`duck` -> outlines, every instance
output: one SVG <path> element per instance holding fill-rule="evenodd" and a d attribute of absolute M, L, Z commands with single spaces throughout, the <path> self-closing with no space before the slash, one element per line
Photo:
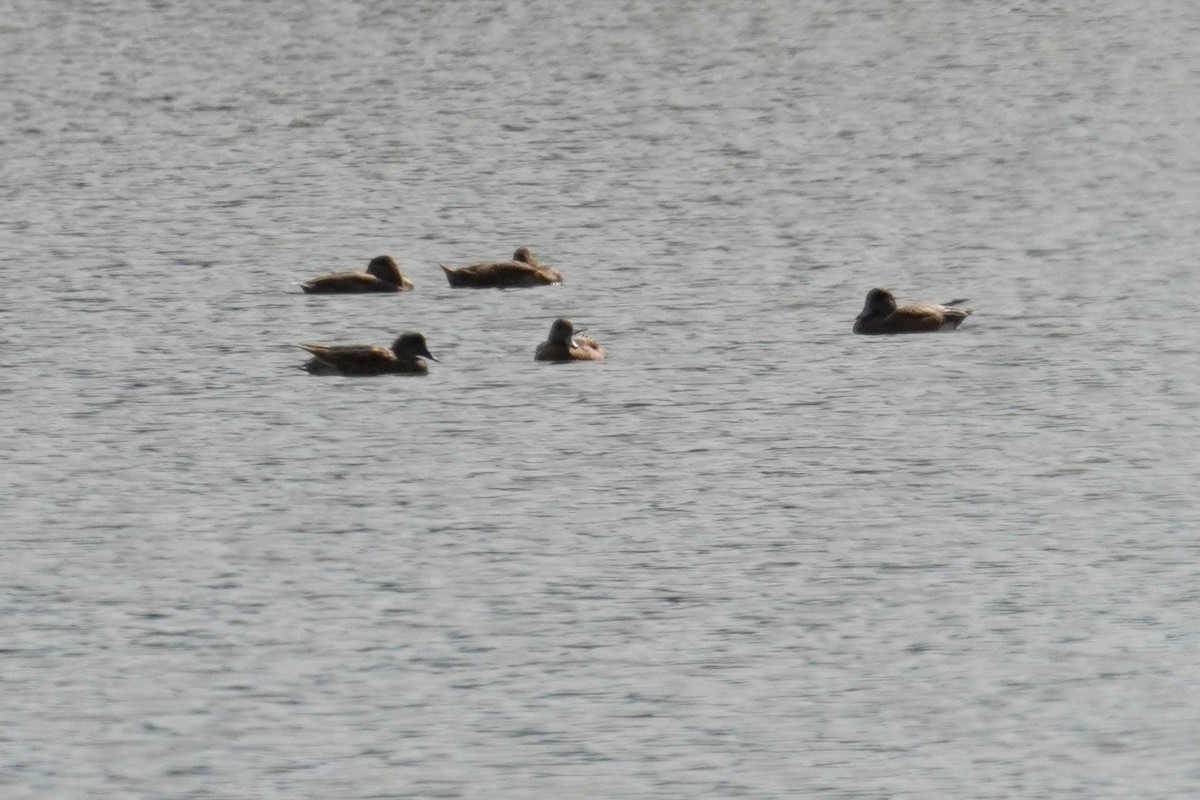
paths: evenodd
<path fill-rule="evenodd" d="M 474 264 L 457 269 L 453 269 L 440 265 L 444 271 L 450 286 L 458 288 L 504 288 L 527 287 L 559 284 L 563 282 L 562 274 L 557 270 L 539 263 L 527 246 L 518 247 L 510 260 Z"/>
<path fill-rule="evenodd" d="M 422 357 L 438 361 L 429 351 L 424 336 L 418 332 L 405 332 L 395 339 L 390 350 L 378 345 L 331 345 L 307 343 L 298 345 L 313 356 L 302 367 L 310 373 L 320 375 L 371 376 L 389 374 L 427 374 L 428 368 Z"/>
<path fill-rule="evenodd" d="M 572 322 L 563 316 L 553 322 L 547 340 L 537 346 L 535 353 L 535 361 L 599 361 L 604 359 L 604 352 L 600 345 L 590 337 L 582 334 L 575 334 Z"/>
<path fill-rule="evenodd" d="M 365 272 L 348 272 L 329 274 L 309 280 L 300 285 L 305 293 L 335 293 L 339 294 L 356 293 L 377 293 L 410 291 L 414 288 L 412 282 L 401 274 L 399 267 L 391 255 L 381 255 L 374 258 L 369 262 Z"/>
<path fill-rule="evenodd" d="M 955 329 L 976 309 L 965 305 L 968 299 L 957 299 L 942 304 L 922 303 L 898 307 L 893 294 L 885 288 L 874 288 L 868 292 L 863 309 L 854 322 L 853 332 L 857 334 L 894 334 L 932 332 Z"/>

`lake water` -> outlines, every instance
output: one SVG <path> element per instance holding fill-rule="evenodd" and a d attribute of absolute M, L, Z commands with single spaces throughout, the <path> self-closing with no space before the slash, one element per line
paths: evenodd
<path fill-rule="evenodd" d="M 1186 0 L 1073 2 L 616 2 L 29 2 L 10 0 L 0 21 L 0 458 L 0 720 L 0 784 L 4 798 L 1186 798 L 1200 793 L 1200 328 L 1197 324 L 1200 152 L 1200 10 Z M 383 343 L 414 328 L 440 359 L 426 378 L 318 379 L 302 372 L 298 341 Z M 903 301 L 970 297 L 979 309 L 955 334 L 889 338 L 849 333 L 867 290 L 889 285 Z M 514 291 L 450 290 L 437 266 L 505 257 L 522 244 L 565 273 L 564 286 Z M 358 268 L 391 252 L 417 287 L 403 296 L 309 297 L 295 284 L 326 271 Z M 545 365 L 531 359 L 556 316 L 568 315 L 606 346 L 605 363 Z"/>

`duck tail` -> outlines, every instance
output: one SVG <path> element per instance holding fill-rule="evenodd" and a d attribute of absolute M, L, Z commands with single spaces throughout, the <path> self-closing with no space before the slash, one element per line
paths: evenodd
<path fill-rule="evenodd" d="M 454 270 L 439 263 L 439 267 L 443 270 L 450 286 L 455 287 L 463 285 L 462 276 Z"/>
<path fill-rule="evenodd" d="M 952 329 L 956 329 L 970 314 L 974 312 L 974 307 L 962 305 L 947 304 L 944 308 L 943 315 L 943 326 Z M 960 303 L 967 301 L 957 301 Z"/>

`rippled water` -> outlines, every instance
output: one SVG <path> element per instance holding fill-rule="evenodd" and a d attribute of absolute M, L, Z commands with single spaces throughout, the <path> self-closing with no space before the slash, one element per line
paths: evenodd
<path fill-rule="evenodd" d="M 1199 785 L 1200 685 L 1197 188 L 1200 171 L 1200 17 L 1191 3 L 584 2 L 292 4 L 10 2 L 0 22 L 0 263 L 1 519 L 6 556 L 0 571 L 0 783 L 5 798 L 1192 797 Z M 387 343 L 405 329 L 423 330 L 440 361 L 427 378 L 317 379 L 300 372 L 300 341 Z M 954 335 L 857 338 L 848 329 L 872 285 L 890 285 L 906 301 L 970 296 L 980 310 Z M 522 243 L 566 274 L 565 286 L 523 291 L 451 291 L 437 267 L 505 256 Z M 305 297 L 296 282 L 392 252 L 418 287 L 402 297 Z M 539 365 L 531 352 L 561 313 L 588 328 L 610 354 L 602 364 Z"/>

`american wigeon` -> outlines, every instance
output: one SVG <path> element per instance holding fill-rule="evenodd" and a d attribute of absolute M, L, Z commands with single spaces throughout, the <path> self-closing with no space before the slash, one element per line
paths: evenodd
<path fill-rule="evenodd" d="M 560 317 L 552 323 L 548 339 L 536 347 L 535 360 L 542 361 L 566 361 L 579 360 L 598 361 L 604 359 L 604 352 L 600 345 L 589 337 L 581 334 L 575 335 L 573 324 L 569 319 Z"/>
<path fill-rule="evenodd" d="M 456 269 L 451 269 L 441 264 L 450 286 L 472 288 L 510 288 L 562 284 L 563 278 L 559 271 L 539 263 L 533 256 L 528 247 L 518 247 L 511 260 L 475 264 Z"/>
<path fill-rule="evenodd" d="M 915 304 L 898 308 L 894 297 L 888 289 L 874 288 L 868 293 L 863 309 L 854 322 L 853 332 L 859 334 L 892 334 L 934 332 L 945 329 L 955 329 L 974 311 L 973 307 L 965 306 L 967 299 L 956 299 L 943 304 Z"/>
<path fill-rule="evenodd" d="M 421 333 L 408 332 L 399 336 L 394 342 L 390 350 L 377 345 L 348 345 L 336 346 L 317 344 L 301 344 L 300 346 L 314 356 L 304 364 L 304 369 L 313 374 L 324 375 L 369 376 L 388 374 L 426 374 L 428 369 L 423 357 L 438 361 L 429 351 L 424 337 Z"/>
<path fill-rule="evenodd" d="M 389 255 L 380 255 L 370 261 L 365 272 L 350 272 L 330 274 L 300 284 L 305 293 L 370 293 L 410 291 L 413 287 L 412 282 L 402 275 L 396 261 Z"/>

